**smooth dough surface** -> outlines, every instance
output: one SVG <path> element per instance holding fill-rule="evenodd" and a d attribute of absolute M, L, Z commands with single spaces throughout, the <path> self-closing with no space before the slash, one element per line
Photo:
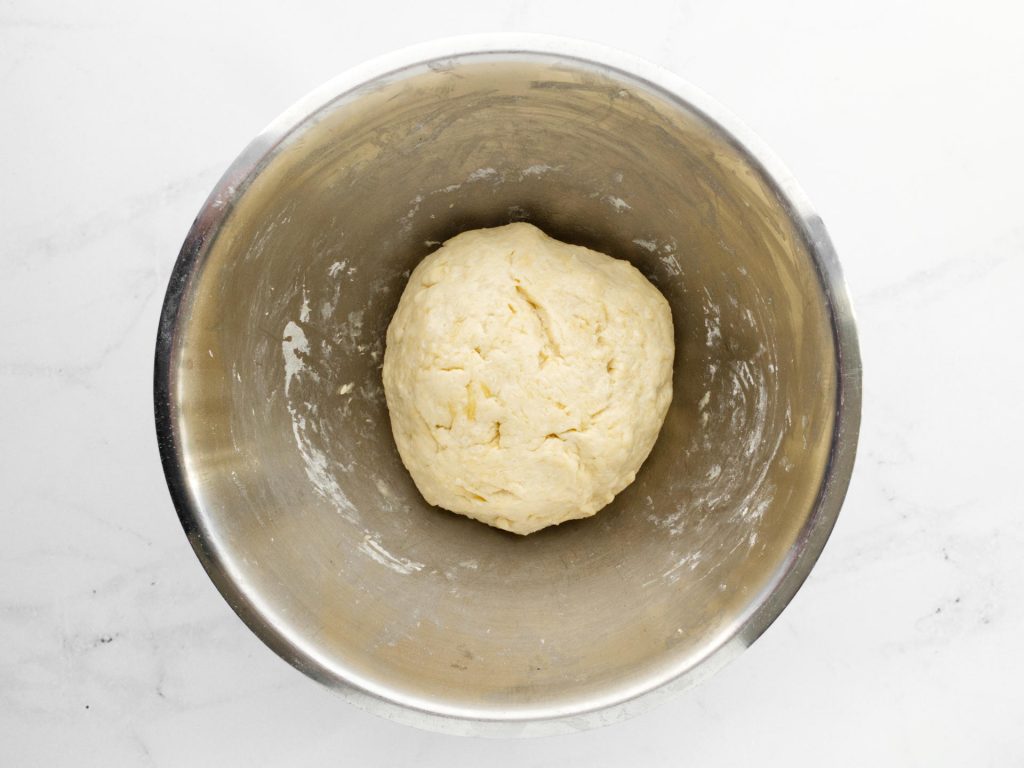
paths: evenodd
<path fill-rule="evenodd" d="M 654 444 L 671 402 L 674 343 L 670 307 L 659 291 L 630 263 L 550 238 L 531 224 L 517 223 L 501 227 L 463 232 L 421 262 L 413 271 L 389 327 L 383 366 L 384 387 L 397 448 L 418 489 L 430 504 L 524 535 L 564 521 L 593 515 L 632 481 Z"/>

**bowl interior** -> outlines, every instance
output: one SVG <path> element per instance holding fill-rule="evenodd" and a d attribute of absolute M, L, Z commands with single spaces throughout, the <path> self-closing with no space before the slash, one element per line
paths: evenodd
<path fill-rule="evenodd" d="M 619 702 L 691 669 L 740 630 L 764 604 L 800 547 L 826 473 L 836 410 L 837 358 L 829 307 L 814 260 L 770 179 L 726 133 L 676 98 L 626 74 L 580 61 L 538 54 L 492 53 L 431 62 L 392 73 L 330 102 L 269 151 L 255 174 L 203 212 L 218 222 L 202 245 L 181 297 L 169 369 L 175 437 L 191 513 L 182 517 L 221 590 L 259 633 L 290 661 L 325 681 L 345 683 L 427 711 L 483 718 L 547 717 Z M 553 236 L 630 260 L 662 290 L 673 308 L 677 350 L 672 406 L 656 447 L 634 483 L 598 516 L 520 538 L 426 505 L 395 452 L 380 378 L 384 333 L 411 268 L 442 241 L 463 230 L 514 221 L 529 220 Z"/>

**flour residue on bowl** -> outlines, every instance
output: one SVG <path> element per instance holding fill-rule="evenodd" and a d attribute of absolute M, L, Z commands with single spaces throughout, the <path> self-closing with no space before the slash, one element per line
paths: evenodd
<path fill-rule="evenodd" d="M 647 586 L 658 581 L 663 581 L 669 584 L 676 584 L 687 571 L 695 571 L 704 558 L 704 554 L 703 550 L 696 550 L 687 553 L 676 560 L 676 562 L 661 574 L 660 579 L 653 579 L 648 582 L 645 582 L 643 586 Z"/>
<path fill-rule="evenodd" d="M 521 170 L 519 174 L 520 180 L 531 176 L 536 177 L 542 176 L 551 171 L 561 170 L 563 166 L 552 166 L 546 163 L 539 163 L 527 167 Z"/>
<path fill-rule="evenodd" d="M 411 228 L 416 215 L 419 211 L 424 198 L 422 195 L 416 195 L 410 202 L 410 209 L 399 219 L 400 233 L 407 233 Z"/>
<path fill-rule="evenodd" d="M 499 176 L 498 171 L 492 167 L 484 167 L 473 171 L 468 175 L 467 180 L 468 182 L 479 181 L 479 180 L 495 178 Z"/>
<path fill-rule="evenodd" d="M 308 436 L 308 420 L 289 403 L 288 409 L 292 422 L 293 433 L 298 451 L 303 464 L 307 477 L 318 494 L 332 503 L 340 514 L 351 522 L 356 522 L 356 510 L 333 475 L 327 455 L 318 448 Z"/>
<path fill-rule="evenodd" d="M 683 275 L 683 269 L 677 255 L 678 244 L 675 238 L 671 237 L 663 242 L 654 237 L 634 237 L 631 242 L 648 253 L 654 255 L 663 269 L 664 273 L 649 275 L 650 279 L 656 283 L 661 282 L 666 275 L 673 280 Z"/>
<path fill-rule="evenodd" d="M 310 353 L 308 341 L 302 328 L 295 321 L 289 321 L 284 328 L 282 343 L 282 352 L 284 360 L 285 392 L 288 395 L 293 378 L 305 369 L 305 359 Z"/>
<path fill-rule="evenodd" d="M 722 340 L 721 325 L 721 310 L 720 306 L 712 301 L 710 295 L 705 287 L 704 292 L 707 297 L 707 301 L 703 305 L 703 311 L 705 316 L 703 321 L 706 333 L 706 346 L 713 347 Z"/>
<path fill-rule="evenodd" d="M 420 571 L 425 567 L 423 563 L 416 562 L 404 557 L 396 556 L 385 549 L 378 540 L 370 534 L 366 534 L 363 541 L 358 545 L 357 549 L 378 563 L 399 574 L 408 575 Z"/>
<path fill-rule="evenodd" d="M 327 279 L 308 283 L 304 279 L 289 290 L 276 293 L 278 303 L 292 302 L 293 319 L 286 321 L 281 332 L 283 395 L 299 460 L 313 493 L 328 502 L 345 524 L 355 526 L 355 535 L 361 540 L 354 551 L 393 573 L 404 576 L 421 571 L 425 564 L 389 548 L 384 530 L 372 530 L 358 507 L 365 503 L 359 483 L 350 486 L 350 481 L 369 479 L 379 508 L 392 511 L 396 520 L 403 520 L 404 504 L 381 477 L 375 477 L 376 468 L 361 465 L 356 443 L 374 433 L 373 422 L 356 418 L 351 441 L 331 436 L 338 418 L 351 418 L 352 410 L 383 402 L 383 391 L 378 379 L 344 379 L 335 374 L 338 361 L 355 358 L 369 359 L 371 371 L 378 365 L 383 353 L 383 336 L 366 328 L 366 316 L 377 300 L 385 300 L 390 289 L 385 280 L 373 282 L 367 302 L 335 313 L 345 296 L 338 280 L 351 277 L 357 270 L 344 258 L 337 258 L 325 269 Z M 420 200 L 414 200 L 410 218 L 415 215 Z"/>
<path fill-rule="evenodd" d="M 620 197 L 612 195 L 607 195 L 602 198 L 618 212 L 624 212 L 632 209 L 632 206 L 626 201 Z"/>
<path fill-rule="evenodd" d="M 692 397 L 693 430 L 668 495 L 683 499 L 668 509 L 652 510 L 645 516 L 651 525 L 677 542 L 675 548 L 643 584 L 648 587 L 676 583 L 685 577 L 690 584 L 717 577 L 720 564 L 763 545 L 762 523 L 776 501 L 777 486 L 770 475 L 773 465 L 783 466 L 778 457 L 792 419 L 789 406 L 776 401 L 786 396 L 780 389 L 772 326 L 763 324 L 765 308 L 757 303 L 741 307 L 729 293 L 713 293 L 704 286 L 693 292 L 698 301 L 692 320 L 701 352 L 700 387 Z M 679 281 L 683 272 L 674 245 L 642 236 L 632 241 L 659 261 L 662 280 Z M 723 454 L 718 447 L 724 440 L 735 449 Z M 755 332 L 752 343 L 749 329 Z"/>
<path fill-rule="evenodd" d="M 329 277 L 336 278 L 343 275 L 349 277 L 355 275 L 357 271 L 357 267 L 353 265 L 349 265 L 347 259 L 343 259 L 332 262 L 327 271 Z"/>

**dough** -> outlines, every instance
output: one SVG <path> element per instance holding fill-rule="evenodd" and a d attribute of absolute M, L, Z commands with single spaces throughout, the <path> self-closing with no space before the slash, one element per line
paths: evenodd
<path fill-rule="evenodd" d="M 672 397 L 673 331 L 670 307 L 660 292 L 626 261 L 552 239 L 531 224 L 517 223 L 497 228 L 468 231 L 449 240 L 414 269 L 387 332 L 383 381 L 397 448 L 418 489 L 429 503 L 515 533 L 527 534 L 564 521 L 593 515 L 631 482 L 654 445 Z"/>

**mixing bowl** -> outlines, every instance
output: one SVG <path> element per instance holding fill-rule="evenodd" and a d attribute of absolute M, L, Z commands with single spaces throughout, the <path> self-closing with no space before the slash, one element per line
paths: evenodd
<path fill-rule="evenodd" d="M 423 727 L 473 734 L 535 734 L 578 729 L 622 718 L 665 693 L 692 683 L 750 644 L 772 622 L 803 582 L 834 524 L 852 470 L 860 409 L 860 366 L 852 314 L 830 239 L 790 177 L 747 131 L 696 89 L 645 62 L 595 45 L 547 37 L 477 38 L 429 43 L 356 69 L 302 100 L 266 129 L 228 170 L 198 215 L 172 273 L 158 333 L 155 378 L 156 424 L 166 476 L 181 522 L 203 566 L 232 608 L 267 645 L 297 668 L 375 712 Z M 664 294 L 672 307 L 676 338 L 673 402 L 656 446 L 634 482 L 598 515 L 522 538 L 431 507 L 419 496 L 395 449 L 380 379 L 385 331 L 411 269 L 442 242 L 462 230 L 528 220 L 553 236 L 632 261 Z"/>

